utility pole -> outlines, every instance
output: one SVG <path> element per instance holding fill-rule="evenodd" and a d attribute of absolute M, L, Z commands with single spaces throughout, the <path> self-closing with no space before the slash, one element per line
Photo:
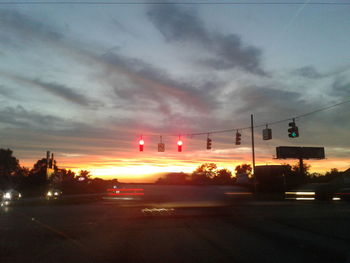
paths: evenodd
<path fill-rule="evenodd" d="M 301 177 L 304 176 L 304 169 L 303 158 L 299 158 L 299 172 Z"/>
<path fill-rule="evenodd" d="M 46 154 L 46 177 L 48 180 L 49 176 L 49 172 L 50 160 L 50 151 L 47 151 Z"/>
<path fill-rule="evenodd" d="M 251 114 L 251 133 L 252 149 L 252 159 L 253 165 L 252 169 L 254 181 L 254 190 L 256 194 L 256 184 L 255 167 L 255 154 L 254 137 L 254 125 L 253 114 Z"/>

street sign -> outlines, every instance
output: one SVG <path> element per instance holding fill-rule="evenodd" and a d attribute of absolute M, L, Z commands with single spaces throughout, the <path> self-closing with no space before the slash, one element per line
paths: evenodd
<path fill-rule="evenodd" d="M 280 147 L 276 147 L 277 160 L 278 159 L 285 159 L 289 158 L 296 159 L 323 159 L 325 158 L 325 154 L 324 147 L 300 147 L 282 146 L 278 146 Z"/>
<path fill-rule="evenodd" d="M 164 152 L 165 150 L 165 144 L 163 143 L 158 143 L 158 152 Z"/>

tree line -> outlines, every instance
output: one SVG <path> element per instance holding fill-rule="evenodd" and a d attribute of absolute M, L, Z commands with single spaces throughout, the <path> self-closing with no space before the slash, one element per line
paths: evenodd
<path fill-rule="evenodd" d="M 46 158 L 39 159 L 33 166 L 31 169 L 21 166 L 18 159 L 13 154 L 12 150 L 8 149 L 0 149 L 0 190 L 15 189 L 25 193 L 28 196 L 34 196 L 43 195 L 49 189 L 60 189 L 66 194 L 89 193 L 104 192 L 108 187 L 119 183 L 117 179 L 109 180 L 105 180 L 98 178 L 91 178 L 90 172 L 86 170 L 81 170 L 77 173 L 69 169 L 59 168 L 56 161 L 49 160 L 49 164 Z M 48 166 L 52 167 L 53 173 L 48 176 L 47 171 Z"/>
<path fill-rule="evenodd" d="M 241 164 L 235 167 L 234 173 L 227 169 L 219 169 L 215 163 L 204 163 L 196 168 L 192 173 L 169 173 L 160 178 L 155 182 L 158 184 L 184 184 L 207 185 L 213 184 L 220 185 L 232 185 L 236 184 L 243 185 L 248 185 L 252 183 L 252 166 L 249 164 Z M 293 165 L 287 164 L 283 164 L 284 168 L 284 175 L 289 181 L 290 185 L 295 186 L 306 183 L 327 183 L 345 174 L 334 168 L 324 174 L 318 173 L 310 173 L 311 166 L 304 163 L 303 170 L 303 174 L 300 174 L 300 168 L 298 164 Z M 243 177 L 246 180 L 238 180 Z"/>
<path fill-rule="evenodd" d="M 231 185 L 237 183 L 237 175 L 246 175 L 247 179 L 251 178 L 252 168 L 250 164 L 244 164 L 236 166 L 235 171 L 235 177 L 231 171 L 225 168 L 219 170 L 215 163 L 204 163 L 196 168 L 191 174 L 182 173 L 169 173 L 160 178 L 155 182 L 158 184 L 184 184 L 207 185 L 213 184 L 222 185 Z"/>
<path fill-rule="evenodd" d="M 50 188 L 56 188 L 62 190 L 65 194 L 88 193 L 104 192 L 109 187 L 120 184 L 117 179 L 108 180 L 104 180 L 100 178 L 92 178 L 90 172 L 86 170 L 81 170 L 77 173 L 71 170 L 58 167 L 57 162 L 52 160 L 48 163 L 46 158 L 39 159 L 31 169 L 21 166 L 18 159 L 14 156 L 12 150 L 8 149 L 0 149 L 0 190 L 4 190 L 12 188 L 25 192 L 30 196 L 41 195 Z M 191 174 L 183 173 L 169 173 L 159 179 L 154 183 L 161 184 L 189 184 L 204 185 L 217 184 L 221 185 L 244 184 L 249 184 L 252 179 L 252 168 L 250 164 L 242 164 L 235 167 L 234 174 L 228 169 L 219 169 L 215 163 L 204 163 L 196 168 Z M 295 180 L 295 184 L 316 182 L 317 183 L 325 183 L 335 179 L 343 174 L 343 173 L 334 168 L 324 174 L 316 173 L 309 173 L 310 165 L 304 164 L 303 170 L 304 174 L 300 177 L 299 170 L 299 166 L 286 164 L 286 175 L 290 181 Z M 48 164 L 53 170 L 52 175 L 48 176 L 47 172 Z M 240 176 L 245 176 L 246 181 L 239 182 Z"/>

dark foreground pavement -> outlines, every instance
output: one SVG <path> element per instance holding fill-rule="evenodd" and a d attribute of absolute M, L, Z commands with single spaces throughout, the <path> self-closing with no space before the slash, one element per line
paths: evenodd
<path fill-rule="evenodd" d="M 308 203 L 286 202 L 259 202 L 251 201 L 227 207 L 176 207 L 172 210 L 143 210 L 143 206 L 124 207 L 112 202 L 102 202 L 89 203 L 91 204 L 19 206 L 3 208 L 0 213 L 0 262 L 125 262 L 294 262 L 350 262 L 350 203 Z"/>

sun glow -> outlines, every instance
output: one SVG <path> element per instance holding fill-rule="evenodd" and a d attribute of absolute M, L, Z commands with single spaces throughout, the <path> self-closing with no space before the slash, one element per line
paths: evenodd
<path fill-rule="evenodd" d="M 191 173 L 203 163 L 215 163 L 219 169 L 225 168 L 229 170 L 234 174 L 236 166 L 244 163 L 251 164 L 250 156 L 250 152 L 238 152 L 239 159 L 230 151 L 220 150 L 210 151 L 210 154 L 216 153 L 214 156 L 209 155 L 208 151 L 199 151 L 188 154 L 187 151 L 183 153 L 171 153 L 168 155 L 156 153 L 152 156 L 143 154 L 136 153 L 110 157 L 95 155 L 73 155 L 57 154 L 58 167 L 72 170 L 77 174 L 82 170 L 88 170 L 93 178 L 98 177 L 104 179 L 111 179 L 115 178 L 122 182 L 154 182 L 166 173 L 178 172 Z M 349 164 L 348 159 L 343 159 L 331 158 L 333 159 L 309 161 L 307 163 L 311 165 L 310 172 L 318 172 L 323 173 L 335 167 L 342 171 L 349 168 Z M 287 163 L 292 165 L 296 163 L 295 161 L 286 162 L 285 160 L 274 160 L 270 158 L 260 158 L 257 158 L 256 165 L 279 165 Z M 29 159 L 21 161 L 21 165 L 31 168 L 36 160 Z M 218 158 L 217 156 L 223 156 L 227 158 Z"/>
<path fill-rule="evenodd" d="M 94 177 L 109 178 L 117 178 L 121 181 L 149 181 L 154 182 L 156 178 L 158 178 L 160 173 L 181 172 L 190 173 L 195 169 L 191 166 L 167 166 L 145 165 L 134 165 L 132 166 L 105 166 L 100 168 L 92 167 L 88 170 L 90 170 Z"/>

